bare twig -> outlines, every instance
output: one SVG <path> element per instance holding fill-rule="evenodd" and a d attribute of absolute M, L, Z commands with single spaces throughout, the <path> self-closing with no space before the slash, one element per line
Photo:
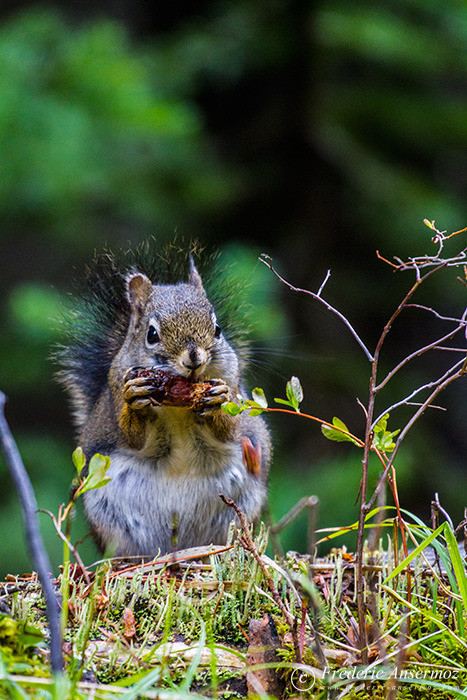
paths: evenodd
<path fill-rule="evenodd" d="M 458 326 L 447 334 L 427 345 L 415 351 L 407 356 L 395 367 L 385 377 L 375 388 L 378 393 L 392 378 L 395 374 L 412 360 L 417 357 L 419 357 L 430 350 L 439 349 L 440 344 L 450 339 L 460 331 L 465 325 L 465 320 L 461 321 L 457 320 Z M 467 348 L 463 351 L 467 353 Z"/>
<path fill-rule="evenodd" d="M 446 407 L 433 404 L 430 405 L 426 408 L 433 409 L 443 411 L 447 411 Z M 414 406 L 418 407 L 422 405 L 422 402 L 415 402 L 407 401 L 406 404 L 408 406 Z"/>
<path fill-rule="evenodd" d="M 369 511 L 371 509 L 391 467 L 393 467 L 394 461 L 401 444 L 407 433 L 414 424 L 431 404 L 436 396 L 440 393 L 452 382 L 467 374 L 467 360 L 455 365 L 457 368 L 461 363 L 461 367 L 454 375 L 448 376 L 444 375 L 445 379 L 440 384 L 432 383 L 435 387 L 434 391 L 426 399 L 404 427 L 396 440 L 395 446 L 388 463 L 378 482 L 372 497 L 368 503 Z"/>
<path fill-rule="evenodd" d="M 260 567 L 262 571 L 270 591 L 274 600 L 280 609 L 286 619 L 288 624 L 292 628 L 294 624 L 293 618 L 290 612 L 285 605 L 280 596 L 273 582 L 271 575 L 258 552 L 255 544 L 251 536 L 249 524 L 246 520 L 245 515 L 233 500 L 225 497 L 222 493 L 218 495 L 226 505 L 234 509 L 239 519 L 242 531 L 240 538 L 242 544 L 252 555 Z"/>
<path fill-rule="evenodd" d="M 317 503 L 317 496 L 311 496 L 309 497 L 304 497 L 297 502 L 278 522 L 270 527 L 270 531 L 276 534 L 280 532 L 302 512 L 306 507 L 315 506 Z"/>
<path fill-rule="evenodd" d="M 438 266 L 440 262 L 440 258 L 437 256 L 419 256 L 421 257 L 410 258 L 406 261 L 402 261 L 400 258 L 394 257 L 394 259 L 398 261 L 398 265 L 387 262 L 398 271 L 411 270 L 415 270 L 418 277 L 420 269 L 436 266 Z M 443 267 L 452 267 L 463 266 L 467 258 L 467 247 L 457 255 L 451 258 L 447 258 L 443 260 Z"/>
<path fill-rule="evenodd" d="M 432 308 L 418 304 L 412 303 L 406 305 L 406 308 L 415 308 L 426 311 L 432 314 L 437 318 L 444 321 L 448 321 L 460 324 L 462 326 L 467 326 L 467 319 L 466 321 L 467 309 L 461 317 L 461 319 L 453 317 L 444 316 Z"/>
<path fill-rule="evenodd" d="M 441 505 L 439 501 L 439 497 L 437 491 L 435 494 L 433 503 L 436 508 L 445 518 L 451 528 L 451 529 L 454 533 L 454 526 L 451 518 L 447 512 Z"/>
<path fill-rule="evenodd" d="M 277 272 L 273 266 L 271 257 L 263 253 L 259 256 L 259 260 L 265 264 L 276 276 L 276 277 L 292 291 L 306 294 L 321 302 L 327 309 L 339 317 L 341 321 L 345 324 L 348 329 L 362 349 L 369 361 L 372 362 L 374 358 L 348 319 L 339 311 L 321 297 L 321 293 L 330 275 L 330 270 L 327 274 L 317 293 L 312 292 L 308 290 L 296 287 L 288 282 Z"/>
<path fill-rule="evenodd" d="M 245 515 L 233 500 L 225 497 L 223 494 L 218 494 L 225 504 L 233 509 L 239 519 L 242 531 L 242 535 L 238 538 L 240 542 L 245 549 L 251 553 L 263 573 L 267 585 L 275 602 L 284 616 L 290 628 L 294 640 L 294 644 L 297 660 L 300 660 L 300 650 L 295 621 L 292 615 L 282 600 L 269 571 L 258 552 L 255 544 L 251 536 L 250 528 Z"/>
<path fill-rule="evenodd" d="M 307 552 L 310 557 L 310 562 L 314 561 L 316 554 L 316 532 L 318 520 L 319 499 L 315 496 L 311 496 L 308 506 L 307 540 Z"/>
<path fill-rule="evenodd" d="M 435 270 L 431 270 L 422 277 L 417 274 L 417 279 L 393 313 L 384 328 L 376 346 L 373 359 L 370 379 L 368 404 L 366 418 L 364 453 L 362 461 L 362 476 L 360 484 L 360 504 L 357 535 L 356 560 L 356 594 L 362 656 L 362 662 L 367 665 L 368 661 L 366 626 L 364 592 L 363 557 L 366 515 L 370 512 L 371 507 L 367 500 L 369 457 L 372 450 L 375 401 L 377 392 L 376 385 L 376 380 L 380 353 L 386 338 L 395 321 L 424 279 L 428 278 Z M 386 467 L 383 473 L 386 479 L 390 469 Z M 398 518 L 400 514 L 398 510 Z"/>
<path fill-rule="evenodd" d="M 328 269 L 325 277 L 321 285 L 320 285 L 319 289 L 317 293 L 317 297 L 321 297 L 321 294 L 327 282 L 331 275 L 331 271 L 332 270 Z"/>
<path fill-rule="evenodd" d="M 42 588 L 46 603 L 50 634 L 50 657 L 51 667 L 54 673 L 59 674 L 63 671 L 63 661 L 61 644 L 60 615 L 58 601 L 52 584 L 51 575 L 52 567 L 41 536 L 37 512 L 37 503 L 33 489 L 16 444 L 10 430 L 4 414 L 4 408 L 6 397 L 0 390 L 0 437 L 1 445 L 21 502 L 27 545 L 33 560 Z"/>
<path fill-rule="evenodd" d="M 431 239 L 433 243 L 438 245 L 438 249 L 435 255 L 431 256 L 427 255 L 410 258 L 405 262 L 396 256 L 393 257 L 397 261 L 397 265 L 386 259 L 377 252 L 378 258 L 387 263 L 396 270 L 415 270 L 417 281 L 420 279 L 420 269 L 423 268 L 436 266 L 440 263 L 447 267 L 453 267 L 463 265 L 467 257 L 467 248 L 465 248 L 456 255 L 450 258 L 441 258 L 441 254 L 443 250 L 445 241 L 461 233 L 467 231 L 467 227 L 447 235 L 445 231 L 440 231 L 435 227 L 434 222 L 425 219 L 424 222 L 434 233 Z"/>
<path fill-rule="evenodd" d="M 295 520 L 304 509 L 308 509 L 307 540 L 307 552 L 313 559 L 315 550 L 316 538 L 317 514 L 319 499 L 314 495 L 300 499 L 276 524 L 272 524 L 271 512 L 267 512 L 269 530 L 275 553 L 282 559 L 284 556 L 284 552 L 277 535 L 294 520 Z"/>
<path fill-rule="evenodd" d="M 414 390 L 404 398 L 396 402 L 382 411 L 378 417 L 374 421 L 375 425 L 385 414 L 389 413 L 394 409 L 402 405 L 410 405 L 410 400 L 415 396 L 424 390 L 433 388 L 446 381 L 457 369 L 465 364 L 465 359 L 459 361 L 438 378 L 421 386 Z M 430 404 L 423 402 L 421 405 L 423 409 L 427 408 Z M 462 375 L 465 372 L 461 372 L 461 375 L 455 374 L 455 378 Z"/>
<path fill-rule="evenodd" d="M 48 515 L 51 519 L 58 535 L 62 540 L 69 548 L 73 555 L 88 585 L 92 583 L 88 572 L 75 546 L 73 545 L 62 531 L 59 523 L 53 513 L 47 510 L 40 509 L 39 511 Z"/>

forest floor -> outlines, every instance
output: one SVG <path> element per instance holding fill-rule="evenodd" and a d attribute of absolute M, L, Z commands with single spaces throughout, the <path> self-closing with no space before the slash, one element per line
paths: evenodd
<path fill-rule="evenodd" d="M 68 564 L 54 583 L 61 602 L 66 672 L 59 678 L 51 676 L 48 647 L 48 624 L 40 585 L 35 574 L 9 576 L 0 585 L 0 698 L 139 698 L 238 697 L 383 698 L 444 698 L 467 697 L 467 641 L 465 636 L 466 610 L 456 584 L 455 571 L 437 547 L 438 562 L 427 556 L 427 549 L 414 553 L 409 564 L 401 569 L 402 554 L 392 551 L 366 552 L 367 658 L 362 657 L 356 602 L 353 555 L 341 549 L 333 550 L 327 558 L 314 560 L 294 552 L 279 560 L 266 556 L 267 532 L 263 526 L 255 540 L 253 552 L 233 532 L 231 545 L 187 550 L 149 562 L 105 560 L 84 571 L 76 564 Z"/>

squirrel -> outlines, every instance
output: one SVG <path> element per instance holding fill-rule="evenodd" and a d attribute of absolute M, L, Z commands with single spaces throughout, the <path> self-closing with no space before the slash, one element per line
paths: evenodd
<path fill-rule="evenodd" d="M 242 413 L 233 417 L 221 410 L 221 404 L 245 395 L 241 379 L 244 353 L 240 342 L 237 351 L 218 321 L 191 253 L 189 257 L 189 274 L 186 282 L 160 283 L 164 276 L 153 258 L 126 267 L 119 265 L 112 253 L 99 256 L 87 271 L 87 288 L 69 327 L 69 341 L 57 353 L 62 368 L 58 376 L 70 394 L 80 445 L 87 456 L 99 453 L 110 456 L 109 482 L 101 488 L 84 493 L 85 513 L 98 548 L 115 556 L 153 556 L 179 549 L 226 542 L 233 511 L 219 498 L 220 494 L 232 499 L 252 522 L 258 518 L 266 497 L 266 487 L 271 451 L 270 435 L 263 418 Z M 196 409 L 157 405 L 151 399 L 150 379 L 135 375 L 133 368 L 151 367 L 192 381 L 213 380 Z"/>

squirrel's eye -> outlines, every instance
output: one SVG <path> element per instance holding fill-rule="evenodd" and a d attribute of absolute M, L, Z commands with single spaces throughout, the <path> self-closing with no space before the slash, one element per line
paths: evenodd
<path fill-rule="evenodd" d="M 147 334 L 147 340 L 148 344 L 152 345 L 156 343 L 160 340 L 159 336 L 154 326 L 150 325 Z"/>
<path fill-rule="evenodd" d="M 214 334 L 216 338 L 219 338 L 221 334 L 221 329 L 219 325 L 217 324 L 216 323 L 215 330 L 215 334 Z"/>

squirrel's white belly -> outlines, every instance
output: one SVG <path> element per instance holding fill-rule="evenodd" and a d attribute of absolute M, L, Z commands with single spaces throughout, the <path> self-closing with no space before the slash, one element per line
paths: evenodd
<path fill-rule="evenodd" d="M 142 457 L 133 452 L 120 451 L 111 455 L 111 465 L 108 472 L 111 480 L 107 485 L 85 494 L 85 504 L 88 517 L 93 526 L 114 553 L 120 556 L 136 554 L 156 555 L 158 550 L 164 553 L 179 548 L 225 542 L 229 524 L 235 514 L 220 500 L 219 493 L 233 499 L 250 519 L 258 518 L 264 496 L 264 489 L 259 490 L 257 480 L 246 471 L 238 444 L 225 445 L 223 460 L 219 459 L 219 443 L 216 447 L 217 462 L 215 467 L 209 457 L 209 446 L 197 451 L 192 444 L 174 441 L 169 454 L 156 462 L 148 457 Z M 248 484 L 254 478 L 255 484 Z"/>
<path fill-rule="evenodd" d="M 160 412 L 153 430 L 147 430 L 146 442 L 138 454 L 147 457 L 151 463 L 151 471 L 156 467 L 157 472 L 163 472 L 168 476 L 178 477 L 185 476 L 201 476 L 214 475 L 223 470 L 227 464 L 239 461 L 244 472 L 238 445 L 234 443 L 223 442 L 215 438 L 211 431 L 204 426 L 195 423 L 192 413 L 182 409 L 164 407 Z"/>

